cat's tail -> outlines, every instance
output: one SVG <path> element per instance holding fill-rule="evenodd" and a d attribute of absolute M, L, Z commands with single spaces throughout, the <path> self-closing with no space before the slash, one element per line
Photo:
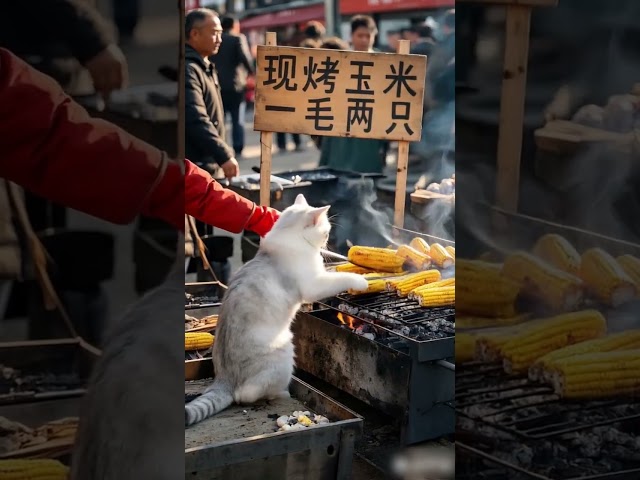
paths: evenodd
<path fill-rule="evenodd" d="M 207 391 L 197 398 L 189 403 L 185 405 L 185 425 L 189 426 L 202 421 L 212 416 L 229 407 L 234 402 L 232 388 L 227 382 L 215 381 Z"/>

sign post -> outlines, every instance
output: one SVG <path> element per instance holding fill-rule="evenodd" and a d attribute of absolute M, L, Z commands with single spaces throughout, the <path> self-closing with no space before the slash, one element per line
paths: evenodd
<path fill-rule="evenodd" d="M 270 194 L 272 132 L 399 141 L 398 169 L 394 219 L 395 227 L 403 227 L 409 142 L 421 140 L 423 104 L 427 57 L 418 55 L 408 55 L 409 41 L 401 41 L 398 54 L 362 52 L 275 46 L 275 34 L 267 33 L 267 44 L 257 47 L 257 62 L 254 130 L 261 132 L 261 147 L 260 198 L 262 204 L 267 204 Z"/>

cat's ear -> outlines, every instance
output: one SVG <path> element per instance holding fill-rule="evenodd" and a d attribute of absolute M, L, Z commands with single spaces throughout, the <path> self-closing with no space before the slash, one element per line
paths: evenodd
<path fill-rule="evenodd" d="M 312 212 L 311 213 L 312 219 L 312 223 L 314 226 L 317 225 L 321 217 L 327 213 L 330 208 L 330 206 L 323 206 L 325 207 L 314 208 Z"/>
<path fill-rule="evenodd" d="M 303 194 L 298 194 L 296 198 L 295 203 L 297 205 L 303 205 L 308 206 L 308 204 Z"/>

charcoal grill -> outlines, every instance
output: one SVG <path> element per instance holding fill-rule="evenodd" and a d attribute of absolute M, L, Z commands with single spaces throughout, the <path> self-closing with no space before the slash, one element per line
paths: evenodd
<path fill-rule="evenodd" d="M 411 300 L 401 299 L 389 292 L 356 296 L 346 294 L 322 300 L 309 311 L 299 313 L 293 327 L 299 369 L 330 384 L 375 408 L 401 420 L 401 442 L 407 445 L 436 438 L 453 433 L 456 417 L 451 404 L 454 395 L 455 365 L 447 361 L 454 358 L 455 308 L 424 308 Z M 338 318 L 339 312 L 352 317 L 359 327 L 353 329 L 343 324 Z"/>

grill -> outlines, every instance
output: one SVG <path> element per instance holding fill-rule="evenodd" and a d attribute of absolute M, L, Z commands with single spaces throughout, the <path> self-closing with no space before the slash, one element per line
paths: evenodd
<path fill-rule="evenodd" d="M 381 411 L 401 420 L 401 441 L 405 446 L 454 433 L 455 413 L 451 404 L 454 394 L 455 366 L 446 360 L 454 358 L 455 308 L 425 308 L 410 300 L 401 299 L 389 292 L 356 296 L 346 294 L 326 299 L 306 312 L 300 312 L 293 326 L 298 368 L 347 393 Z"/>
<path fill-rule="evenodd" d="M 459 434 L 470 439 L 474 446 L 483 445 L 484 449 L 471 447 L 465 443 L 457 444 L 461 451 L 462 478 L 505 479 L 517 472 L 523 477 L 555 480 L 580 479 L 599 480 L 640 478 L 639 434 L 640 430 L 640 400 L 631 398 L 601 401 L 577 402 L 561 400 L 548 386 L 532 382 L 523 376 L 507 376 L 499 365 L 476 362 L 463 365 L 456 374 L 455 398 Z"/>

